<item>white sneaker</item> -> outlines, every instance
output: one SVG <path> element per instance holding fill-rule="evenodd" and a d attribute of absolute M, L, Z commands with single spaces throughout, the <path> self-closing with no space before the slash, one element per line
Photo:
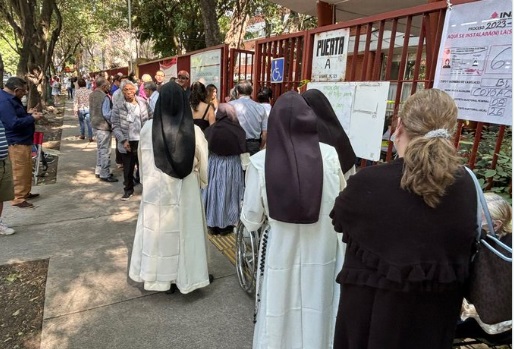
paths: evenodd
<path fill-rule="evenodd" d="M 5 223 L 1 222 L 0 223 L 0 235 L 11 235 L 15 233 L 15 230 L 7 226 Z"/>

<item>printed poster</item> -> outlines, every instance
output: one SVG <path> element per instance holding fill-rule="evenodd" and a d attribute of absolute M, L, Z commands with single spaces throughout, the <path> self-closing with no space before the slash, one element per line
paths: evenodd
<path fill-rule="evenodd" d="M 348 48 L 349 36 L 349 29 L 340 29 L 332 31 L 315 34 L 314 41 L 312 67 L 311 81 L 316 82 L 343 82 L 345 78 Z"/>
<path fill-rule="evenodd" d="M 190 60 L 190 82 L 191 84 L 197 81 L 201 81 L 206 86 L 209 84 L 214 84 L 219 92 L 220 90 L 221 66 L 222 56 L 221 49 L 215 49 L 191 55 Z"/>
<path fill-rule="evenodd" d="M 451 10 L 447 11 L 435 76 L 434 87 L 444 90 L 453 97 L 459 109 L 459 119 L 507 125 L 512 125 L 512 2 L 508 0 L 485 0 L 476 2 L 453 6 Z"/>

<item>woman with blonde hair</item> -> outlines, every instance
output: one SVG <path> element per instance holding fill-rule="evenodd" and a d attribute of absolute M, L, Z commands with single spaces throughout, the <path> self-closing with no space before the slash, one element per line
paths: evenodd
<path fill-rule="evenodd" d="M 411 348 L 424 349 L 451 348 L 463 298 L 464 284 L 469 274 L 469 264 L 476 232 L 477 199 L 473 181 L 461 165 L 451 138 L 457 123 L 457 106 L 450 96 L 441 90 L 431 89 L 417 92 L 406 101 L 399 115 L 394 137 L 394 143 L 400 157 L 387 164 L 364 168 L 349 179 L 347 188 L 341 192 L 331 213 L 335 230 L 343 233 L 343 240 L 348 245 L 343 267 L 336 280 L 342 287 L 336 324 L 334 348 L 367 349 Z"/>

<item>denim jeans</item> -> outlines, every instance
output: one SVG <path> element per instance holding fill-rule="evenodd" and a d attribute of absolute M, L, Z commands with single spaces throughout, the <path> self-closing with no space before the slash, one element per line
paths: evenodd
<path fill-rule="evenodd" d="M 88 138 L 93 138 L 93 132 L 91 123 L 90 118 L 90 114 L 88 109 L 84 110 L 79 110 L 78 112 L 78 116 L 81 136 L 85 136 L 85 128 L 87 124 L 88 134 Z"/>

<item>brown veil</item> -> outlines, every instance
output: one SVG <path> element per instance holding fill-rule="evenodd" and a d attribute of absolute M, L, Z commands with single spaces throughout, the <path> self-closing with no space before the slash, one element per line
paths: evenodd
<path fill-rule="evenodd" d="M 323 180 L 323 166 L 316 123 L 316 115 L 302 96 L 294 92 L 290 91 L 279 97 L 273 107 L 269 116 L 265 164 L 266 189 L 270 213 L 270 217 L 279 221 L 300 224 L 310 224 L 318 221 L 321 204 Z"/>
<path fill-rule="evenodd" d="M 327 97 L 320 91 L 316 89 L 306 90 L 302 95 L 312 109 L 316 114 L 318 118 L 317 127 L 320 142 L 333 146 L 336 149 L 343 174 L 345 173 L 355 165 L 356 157 L 348 137 L 346 133 L 338 120 L 336 115 Z"/>

